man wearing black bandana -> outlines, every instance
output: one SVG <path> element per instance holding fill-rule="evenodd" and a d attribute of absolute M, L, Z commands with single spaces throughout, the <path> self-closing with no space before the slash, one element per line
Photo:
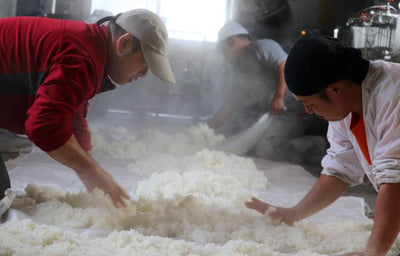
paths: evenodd
<path fill-rule="evenodd" d="M 296 100 L 302 103 L 308 114 L 314 114 L 329 121 L 328 136 L 330 147 L 322 161 L 322 174 L 310 192 L 293 208 L 278 208 L 268 214 L 275 219 L 279 219 L 288 224 L 301 220 L 327 207 L 343 194 L 348 187 L 362 183 L 365 174 L 378 192 L 373 229 L 367 245 L 363 252 L 353 252 L 344 255 L 364 255 L 383 256 L 388 253 L 400 230 L 400 151 L 400 83 L 400 65 L 382 60 L 369 61 L 361 57 L 361 51 L 347 46 L 338 40 L 327 36 L 316 35 L 299 39 L 289 54 L 285 68 L 285 78 L 289 89 Z M 247 207 L 265 213 L 271 205 L 252 197 L 252 201 L 246 202 Z"/>

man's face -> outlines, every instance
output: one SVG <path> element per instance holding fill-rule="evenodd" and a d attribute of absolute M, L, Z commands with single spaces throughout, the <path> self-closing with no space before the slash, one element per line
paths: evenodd
<path fill-rule="evenodd" d="M 144 58 L 142 51 L 133 53 L 119 56 L 117 60 L 111 68 L 110 66 L 109 74 L 113 81 L 121 85 L 132 82 L 132 81 L 145 76 L 147 72 L 148 67 Z"/>
<path fill-rule="evenodd" d="M 116 39 L 113 48 L 112 56 L 108 68 L 108 74 L 114 82 L 123 85 L 137 79 L 146 75 L 148 68 L 147 64 L 144 57 L 143 52 L 138 48 L 134 53 L 132 49 L 135 44 L 135 41 L 132 35 L 127 33 L 122 35 Z"/>
<path fill-rule="evenodd" d="M 251 43 L 249 39 L 233 36 L 228 38 L 221 42 L 221 48 L 220 48 L 223 55 L 226 60 L 231 63 L 236 63 L 244 58 L 246 54 L 246 47 Z"/>
<path fill-rule="evenodd" d="M 307 114 L 316 114 L 319 118 L 324 119 L 328 121 L 338 121 L 344 119 L 350 112 L 346 106 L 349 105 L 340 98 L 328 91 L 334 89 L 327 87 L 324 92 L 308 96 L 303 96 L 293 95 L 296 100 L 302 103 L 304 107 Z"/>

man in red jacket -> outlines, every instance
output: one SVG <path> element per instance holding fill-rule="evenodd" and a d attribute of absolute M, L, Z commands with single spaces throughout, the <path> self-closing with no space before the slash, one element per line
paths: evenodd
<path fill-rule="evenodd" d="M 90 137 L 86 118 L 89 99 L 98 93 L 115 88 L 115 84 L 123 85 L 146 75 L 148 68 L 159 78 L 171 83 L 175 82 L 167 57 L 168 36 L 165 26 L 157 15 L 145 9 L 135 9 L 116 16 L 106 18 L 94 24 L 87 24 L 83 22 L 32 17 L 17 17 L 0 19 L 0 128 L 19 134 L 26 134 L 32 142 L 59 162 L 71 168 L 76 172 L 88 191 L 92 190 L 96 187 L 107 193 L 111 198 L 116 206 L 125 206 L 124 199 L 129 197 L 125 191 L 115 182 L 111 176 L 96 163 L 88 152 L 91 148 Z M 0 199 L 4 197 L 4 191 L 11 186 L 5 167 L 0 169 L 0 194 Z M 107 26 L 99 25 L 105 21 L 109 21 Z"/>

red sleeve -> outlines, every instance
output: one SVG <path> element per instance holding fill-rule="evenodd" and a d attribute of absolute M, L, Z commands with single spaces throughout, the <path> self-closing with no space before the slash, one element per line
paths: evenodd
<path fill-rule="evenodd" d="M 79 107 L 91 97 L 94 95 L 96 81 L 93 81 L 95 76 L 91 76 L 94 72 L 93 67 L 87 59 L 75 57 L 73 58 L 62 57 L 62 63 L 56 63 L 51 66 L 45 79 L 39 88 L 32 106 L 27 113 L 27 119 L 25 123 L 26 133 L 31 141 L 43 150 L 48 151 L 54 150 L 65 144 L 69 140 L 72 135 L 72 119 L 77 112 Z"/>
<path fill-rule="evenodd" d="M 73 133 L 80 145 L 84 150 L 89 151 L 92 149 L 91 138 L 89 127 L 87 121 L 87 115 L 89 106 L 89 102 L 84 102 L 79 108 L 75 115 L 73 116 L 72 121 L 72 127 Z"/>

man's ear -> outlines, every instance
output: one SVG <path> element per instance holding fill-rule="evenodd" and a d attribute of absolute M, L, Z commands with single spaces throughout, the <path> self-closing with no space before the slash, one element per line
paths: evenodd
<path fill-rule="evenodd" d="M 131 34 L 127 33 L 123 34 L 124 35 L 119 36 L 116 42 L 116 44 L 117 54 L 120 56 L 125 56 L 131 53 L 133 37 Z"/>
<path fill-rule="evenodd" d="M 328 86 L 328 88 L 332 93 L 336 94 L 341 93 L 341 92 L 343 88 L 342 88 L 343 86 L 342 81 L 338 81 L 338 82 L 333 83 Z"/>

